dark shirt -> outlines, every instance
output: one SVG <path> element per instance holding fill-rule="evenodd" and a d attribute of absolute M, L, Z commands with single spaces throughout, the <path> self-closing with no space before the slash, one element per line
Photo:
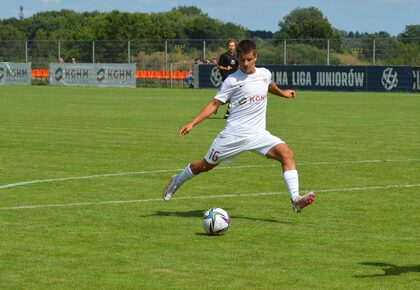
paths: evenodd
<path fill-rule="evenodd" d="M 238 61 L 237 56 L 235 53 L 232 55 L 227 51 L 220 56 L 218 64 L 219 66 L 228 67 L 226 66 L 230 66 L 233 68 L 229 71 L 221 70 L 219 70 L 223 81 L 227 78 L 228 75 L 235 72 L 238 68 Z"/>

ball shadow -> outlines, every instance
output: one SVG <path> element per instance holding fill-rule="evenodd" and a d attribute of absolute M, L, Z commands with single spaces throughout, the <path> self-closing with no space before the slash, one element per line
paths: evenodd
<path fill-rule="evenodd" d="M 192 210 L 188 211 L 157 211 L 154 213 L 150 215 L 147 216 L 149 217 L 153 216 L 168 217 L 174 217 L 195 218 L 201 218 L 203 215 L 205 211 L 201 210 Z M 291 222 L 282 221 L 274 219 L 257 218 L 249 216 L 231 215 L 230 218 L 234 220 L 236 219 L 240 219 L 258 222 L 276 223 L 285 224 L 290 224 Z M 230 210 L 228 207 L 226 210 L 228 213 Z"/>

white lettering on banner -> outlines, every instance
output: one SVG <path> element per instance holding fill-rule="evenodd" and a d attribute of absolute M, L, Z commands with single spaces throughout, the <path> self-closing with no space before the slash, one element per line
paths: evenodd
<path fill-rule="evenodd" d="M 312 86 L 311 73 L 311 72 L 298 71 L 296 72 L 292 72 L 292 85 L 297 86 Z"/>
<path fill-rule="evenodd" d="M 383 85 L 385 89 L 389 91 L 398 86 L 398 75 L 396 71 L 395 72 L 393 68 L 387 68 L 383 71 L 382 80 L 382 85 Z"/>
<path fill-rule="evenodd" d="M 418 70 L 413 70 L 413 90 L 416 91 L 420 91 L 420 69 Z"/>
<path fill-rule="evenodd" d="M 315 86 L 326 87 L 330 86 L 341 87 L 364 87 L 364 72 L 353 72 L 353 68 L 348 72 L 316 72 L 316 81 Z"/>
<path fill-rule="evenodd" d="M 272 81 L 281 86 L 301 88 L 307 88 L 323 90 L 358 90 L 366 90 L 371 91 L 381 90 L 392 91 L 398 88 L 399 91 L 420 91 L 420 67 L 398 67 L 344 66 L 293 66 L 269 65 L 266 67 L 272 71 Z"/>
<path fill-rule="evenodd" d="M 280 85 L 288 85 L 288 76 L 287 72 L 283 71 L 277 71 L 272 74 L 272 80 L 276 83 Z"/>
<path fill-rule="evenodd" d="M 219 70 L 217 66 L 214 66 L 212 69 L 210 79 L 211 83 L 216 87 L 219 87 L 221 85 L 222 81 L 222 77 Z"/>

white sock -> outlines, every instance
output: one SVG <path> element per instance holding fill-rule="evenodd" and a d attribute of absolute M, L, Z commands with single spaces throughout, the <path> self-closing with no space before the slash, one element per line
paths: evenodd
<path fill-rule="evenodd" d="M 196 176 L 192 173 L 192 172 L 190 168 L 190 163 L 184 170 L 181 174 L 177 175 L 177 182 L 181 185 L 185 182 L 194 177 Z"/>
<path fill-rule="evenodd" d="M 299 197 L 299 185 L 298 174 L 297 170 L 289 170 L 284 172 L 283 177 L 285 183 L 289 192 L 291 200 L 294 201 Z"/>

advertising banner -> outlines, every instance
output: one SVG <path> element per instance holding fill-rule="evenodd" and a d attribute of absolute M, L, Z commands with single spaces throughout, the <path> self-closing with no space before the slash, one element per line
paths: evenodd
<path fill-rule="evenodd" d="M 4 62 L 0 62 L 0 85 L 31 85 L 31 63 L 20 63 Z"/>
<path fill-rule="evenodd" d="M 49 80 L 51 85 L 62 86 L 86 86 L 109 87 L 136 87 L 136 68 L 135 64 L 102 64 L 80 63 L 75 64 L 57 63 L 49 63 Z"/>
<path fill-rule="evenodd" d="M 318 90 L 347 91 L 413 91 L 413 68 L 406 66 L 310 66 L 290 65 L 286 66 L 280 65 L 263 65 L 272 72 L 272 80 L 283 88 Z M 220 74 L 216 66 L 208 65 L 200 65 L 197 71 L 198 87 L 203 88 L 219 87 L 221 82 Z"/>
<path fill-rule="evenodd" d="M 218 69 L 217 70 L 217 65 L 194 65 L 193 67 L 194 83 L 194 87 L 197 88 L 218 88 L 222 82 L 222 78 L 220 73 Z"/>
<path fill-rule="evenodd" d="M 404 66 L 367 66 L 367 76 L 366 91 L 389 91 L 412 92 L 413 90 L 413 86 L 412 67 Z"/>

